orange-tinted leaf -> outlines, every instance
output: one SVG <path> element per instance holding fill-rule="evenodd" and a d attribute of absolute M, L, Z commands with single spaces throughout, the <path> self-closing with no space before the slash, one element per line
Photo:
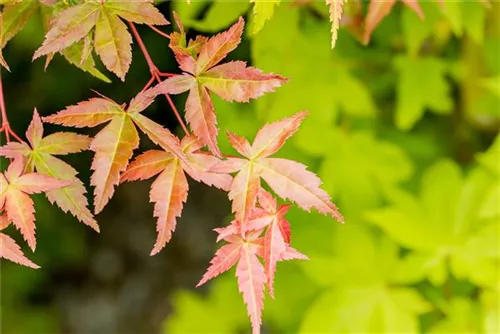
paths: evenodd
<path fill-rule="evenodd" d="M 196 75 L 204 72 L 219 62 L 226 57 L 228 53 L 235 49 L 240 42 L 243 31 L 244 24 L 244 20 L 240 17 L 237 23 L 228 30 L 217 35 L 211 38 L 202 46 L 197 60 L 196 69 Z"/>
<path fill-rule="evenodd" d="M 252 246 L 248 244 L 244 244 L 241 249 L 241 258 L 238 263 L 236 270 L 236 274 L 238 281 L 239 291 L 243 294 L 243 298 L 247 307 L 247 310 L 251 320 L 253 333 L 260 333 L 261 318 L 261 314 L 263 306 L 264 292 L 264 287 L 266 278 L 263 266 L 258 259 Z"/>
<path fill-rule="evenodd" d="M 39 115 L 36 108 L 34 110 L 32 122 L 30 124 L 26 132 L 26 137 L 33 148 L 34 147 L 38 147 L 43 136 L 43 125 Z"/>
<path fill-rule="evenodd" d="M 28 195 L 19 190 L 9 186 L 9 189 L 5 196 L 5 208 L 8 216 L 12 221 L 16 227 L 22 234 L 31 249 L 35 250 L 36 246 L 35 229 L 34 203 Z"/>
<path fill-rule="evenodd" d="M 235 148 L 238 153 L 247 158 L 250 158 L 252 150 L 251 146 L 247 140 L 243 137 L 237 135 L 229 131 L 226 132 L 229 141 L 231 145 Z"/>
<path fill-rule="evenodd" d="M 118 104 L 103 98 L 93 98 L 87 101 L 81 102 L 76 105 L 70 106 L 56 114 L 45 117 L 43 117 L 43 120 L 50 123 L 76 127 L 92 127 L 106 122 L 117 116 L 120 116 L 123 112 Z"/>
<path fill-rule="evenodd" d="M 113 72 L 123 81 L 124 81 L 132 60 L 132 49 L 131 51 L 132 38 L 125 25 L 117 16 L 109 14 L 106 11 L 102 10 L 96 25 L 95 36 L 95 49 L 106 67 L 109 70 Z"/>
<path fill-rule="evenodd" d="M 274 278 L 276 270 L 276 265 L 282 255 L 286 250 L 287 246 L 283 236 L 279 227 L 278 220 L 275 218 L 269 226 L 264 237 L 264 251 L 265 271 L 267 282 L 268 290 L 271 297 L 274 298 Z"/>
<path fill-rule="evenodd" d="M 389 14 L 395 4 L 396 0 L 371 0 L 368 8 L 368 12 L 365 21 L 365 30 L 363 39 L 365 44 L 367 44 L 374 29 L 381 21 L 385 16 Z"/>
<path fill-rule="evenodd" d="M 72 153 L 77 153 L 88 149 L 91 141 L 91 138 L 85 135 L 67 132 L 59 132 L 47 136 L 43 138 L 37 148 L 37 151 L 53 155 L 64 155 Z"/>
<path fill-rule="evenodd" d="M 176 219 L 180 216 L 188 194 L 188 184 L 183 171 L 178 160 L 174 159 L 170 161 L 165 169 L 153 183 L 150 192 L 150 198 L 151 202 L 155 203 L 154 210 L 154 216 L 158 218 L 157 225 L 157 230 L 158 234 L 156 243 L 150 255 L 157 254 L 170 240 L 173 232 L 176 226 Z"/>
<path fill-rule="evenodd" d="M 95 1 L 91 2 L 86 2 L 76 6 L 71 7 L 61 12 L 49 31 L 46 35 L 45 39 L 42 45 L 35 53 L 33 59 L 35 59 L 47 54 L 60 51 L 77 42 L 85 37 L 89 33 L 96 23 L 100 12 L 101 6 L 99 2 Z"/>
<path fill-rule="evenodd" d="M 246 163 L 241 169 L 235 177 L 232 183 L 230 192 L 229 193 L 229 197 L 232 201 L 232 210 L 235 214 L 237 220 L 244 222 L 248 219 L 254 207 L 260 188 L 260 179 L 258 175 L 255 171 L 253 163 Z"/>
<path fill-rule="evenodd" d="M 275 153 L 284 145 L 285 141 L 297 131 L 304 118 L 309 114 L 305 110 L 290 117 L 288 117 L 273 123 L 264 125 L 259 131 L 256 136 L 252 148 L 252 154 L 254 158 L 261 157 L 266 157 Z"/>
<path fill-rule="evenodd" d="M 173 155 L 167 152 L 159 150 L 150 150 L 145 152 L 140 155 L 132 162 L 128 166 L 125 172 L 122 173 L 121 178 L 121 182 L 130 181 L 141 180 L 145 180 L 150 178 L 158 174 L 164 170 L 172 159 L 174 159 Z"/>
<path fill-rule="evenodd" d="M 165 25 L 169 23 L 160 12 L 153 4 L 151 0 L 135 0 L 131 1 L 117 0 L 107 0 L 104 5 L 106 9 L 112 13 L 120 16 L 125 20 L 141 24 L 158 25 Z"/>
<path fill-rule="evenodd" d="M 196 287 L 198 287 L 210 280 L 227 271 L 234 266 L 240 257 L 240 253 L 241 245 L 237 244 L 227 244 L 218 249 L 214 257 L 210 262 L 211 264 Z"/>
<path fill-rule="evenodd" d="M 0 148 L 0 156 L 3 156 L 9 158 L 15 158 L 23 155 L 30 151 L 30 147 L 27 144 L 23 143 L 14 142 L 10 142 L 5 145 L 1 147 Z"/>
<path fill-rule="evenodd" d="M 213 67 L 198 78 L 199 82 L 203 83 L 205 87 L 212 91 L 219 96 L 228 101 L 247 102 L 251 99 L 257 98 L 269 92 L 273 92 L 275 88 L 279 87 L 288 80 L 276 74 L 264 74 L 261 70 L 251 67 L 247 67 L 245 62 L 241 61 L 233 61 Z"/>
<path fill-rule="evenodd" d="M 424 19 L 424 14 L 422 10 L 418 1 L 419 0 L 403 0 L 403 3 L 412 10 L 422 19 Z"/>
<path fill-rule="evenodd" d="M 282 198 L 291 200 L 296 203 L 302 208 L 308 211 L 313 208 L 324 214 L 328 214 L 340 222 L 343 222 L 343 218 L 335 205 L 331 202 L 328 194 L 320 188 L 321 180 L 313 173 L 307 170 L 306 166 L 297 162 L 290 160 L 275 158 L 266 158 L 258 161 L 258 165 L 262 170 L 260 175 L 273 190 Z"/>
<path fill-rule="evenodd" d="M 8 65 L 3 56 L 2 50 L 0 47 L 0 65 L 4 67 L 6 70 L 10 72 L 10 69 Z"/>
<path fill-rule="evenodd" d="M 195 86 L 196 82 L 195 78 L 189 75 L 183 74 L 185 75 L 177 75 L 169 78 L 164 81 L 151 89 L 154 91 L 154 95 L 165 94 L 179 94 L 189 90 Z"/>
<path fill-rule="evenodd" d="M 138 147 L 139 141 L 139 137 L 134 125 L 129 117 L 124 114 L 120 117 L 116 117 L 102 130 L 98 133 L 92 142 L 90 149 L 96 153 L 91 167 L 94 172 L 91 178 L 91 184 L 95 186 L 94 198 L 95 214 L 102 210 L 114 193 L 114 187 L 119 183 L 120 177 L 120 173 L 125 170 L 129 161 L 133 154 L 133 150 Z"/>
<path fill-rule="evenodd" d="M 342 17 L 343 8 L 345 0 L 326 0 L 327 5 L 329 6 L 329 10 L 331 26 L 331 48 L 334 49 L 338 36 L 338 32 L 340 24 L 340 21 Z"/>
<path fill-rule="evenodd" d="M 36 269 L 40 267 L 25 257 L 23 253 L 20 248 L 13 239 L 6 235 L 7 234 L 0 233 L 0 257 L 11 261 L 15 263 L 19 264 Z"/>
<path fill-rule="evenodd" d="M 202 85 L 198 85 L 191 88 L 186 103 L 186 112 L 185 116 L 186 120 L 190 125 L 194 133 L 199 140 L 208 146 L 208 147 L 213 154 L 220 157 L 221 153 L 217 144 L 217 133 L 218 131 L 214 107 L 207 90 Z"/>

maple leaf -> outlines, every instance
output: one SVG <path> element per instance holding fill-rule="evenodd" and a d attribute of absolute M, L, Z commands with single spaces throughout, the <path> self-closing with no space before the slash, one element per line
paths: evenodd
<path fill-rule="evenodd" d="M 91 178 L 91 184 L 95 186 L 94 195 L 94 205 L 96 214 L 102 210 L 114 193 L 114 188 L 119 183 L 120 175 L 126 168 L 133 154 L 133 150 L 139 146 L 139 136 L 136 127 L 140 128 L 152 141 L 184 162 L 189 164 L 181 149 L 179 141 L 170 131 L 142 115 L 141 112 L 155 100 L 151 91 L 144 91 L 131 100 L 127 109 L 106 98 L 94 98 L 69 107 L 53 115 L 43 118 L 47 122 L 61 125 L 77 127 L 93 127 L 103 123 L 110 122 L 107 126 L 100 131 L 91 142 L 90 148 L 95 154 L 91 167 L 94 172 Z"/>
<path fill-rule="evenodd" d="M 27 258 L 25 256 L 15 241 L 7 235 L 0 232 L 0 258 L 4 258 L 13 262 L 19 264 L 36 269 L 41 268 Z"/>
<path fill-rule="evenodd" d="M 338 33 L 341 17 L 342 19 L 342 13 L 345 0 L 326 0 L 326 4 L 329 6 L 330 20 L 332 25 L 331 28 L 331 48 L 333 49 L 335 46 L 338 35 Z"/>
<path fill-rule="evenodd" d="M 288 80 L 276 74 L 265 74 L 255 68 L 247 66 L 245 61 L 237 61 L 216 65 L 240 44 L 244 23 L 244 19 L 240 17 L 237 23 L 227 30 L 207 40 L 202 37 L 189 42 L 187 46 L 182 25 L 178 24 L 182 32 L 172 34 L 170 47 L 173 51 L 180 68 L 187 73 L 183 75 L 169 78 L 155 87 L 158 94 L 178 94 L 189 90 L 188 96 L 185 107 L 186 119 L 197 138 L 203 143 L 207 145 L 210 151 L 217 156 L 221 156 L 217 143 L 217 123 L 213 103 L 210 96 L 210 91 L 227 101 L 247 102 L 251 99 L 257 98 L 268 92 L 273 91 Z M 179 81 L 185 82 L 182 90 L 174 83 Z"/>
<path fill-rule="evenodd" d="M 150 255 L 155 255 L 169 242 L 176 227 L 176 219 L 180 216 L 188 194 L 188 184 L 185 174 L 186 173 L 196 180 L 201 181 L 209 185 L 213 185 L 221 189 L 229 189 L 232 178 L 228 175 L 213 174 L 205 171 L 220 161 L 213 156 L 197 151 L 202 147 L 193 136 L 185 136 L 181 142 L 182 149 L 190 163 L 187 164 L 168 152 L 159 150 L 149 150 L 138 156 L 121 176 L 121 182 L 148 179 L 158 174 L 160 174 L 153 183 L 150 192 L 150 201 L 154 203 L 154 215 L 157 219 L 157 226 L 158 238 Z"/>
<path fill-rule="evenodd" d="M 59 132 L 43 137 L 43 125 L 36 109 L 35 108 L 32 121 L 27 129 L 26 136 L 31 147 L 24 143 L 10 142 L 0 148 L 0 155 L 11 158 L 24 157 L 27 162 L 26 170 L 31 171 L 36 170 L 38 173 L 64 180 L 71 181 L 71 185 L 44 192 L 51 203 L 55 203 L 65 212 L 69 212 L 82 222 L 99 232 L 99 227 L 92 214 L 87 207 L 88 203 L 85 195 L 86 191 L 85 187 L 81 181 L 76 177 L 78 173 L 74 168 L 65 162 L 52 155 L 65 155 L 71 153 L 76 153 L 88 149 L 91 139 L 87 136 L 74 133 L 69 133 Z"/>
<path fill-rule="evenodd" d="M 69 185 L 72 181 L 64 181 L 41 174 L 35 173 L 22 174 L 24 167 L 22 158 L 17 158 L 8 167 L 5 173 L 0 173 L 0 207 L 4 207 L 5 213 L 9 219 L 23 235 L 31 249 L 35 250 L 36 245 L 35 230 L 34 204 L 29 195 L 55 189 Z"/>
<path fill-rule="evenodd" d="M 95 27 L 94 47 L 107 69 L 113 72 L 123 81 L 132 61 L 132 53 L 131 49 L 132 39 L 127 27 L 121 19 L 141 24 L 161 25 L 170 24 L 155 7 L 151 0 L 132 1 L 108 0 L 106 1 L 88 1 L 66 9 L 57 15 L 56 19 L 51 26 L 42 45 L 34 54 L 33 60 L 45 55 L 61 51 L 91 35 Z"/>
<path fill-rule="evenodd" d="M 263 230 L 248 234 L 245 239 L 240 236 L 234 235 L 229 236 L 223 239 L 229 243 L 219 249 L 212 260 L 210 266 L 197 286 L 200 286 L 213 278 L 230 269 L 236 264 L 236 274 L 238 281 L 239 291 L 243 294 L 243 298 L 252 323 L 253 333 L 259 333 L 260 329 L 264 295 L 264 291 L 266 279 L 264 267 L 258 258 L 259 249 L 262 249 L 259 236 Z"/>
<path fill-rule="evenodd" d="M 320 188 L 321 180 L 313 173 L 307 170 L 306 166 L 294 161 L 280 158 L 269 158 L 269 156 L 277 152 L 284 144 L 287 139 L 297 131 L 302 121 L 308 113 L 304 111 L 294 115 L 264 126 L 256 135 L 253 145 L 249 144 L 247 140 L 234 134 L 228 133 L 230 144 L 247 159 L 237 158 L 230 158 L 215 165 L 210 171 L 225 173 L 231 173 L 238 172 L 232 183 L 229 196 L 232 201 L 232 209 L 238 221 L 246 223 L 255 205 L 256 199 L 260 189 L 260 178 L 264 179 L 277 195 L 284 199 L 288 199 L 296 203 L 305 210 L 316 209 L 321 213 L 330 215 L 338 221 L 343 223 L 343 218 L 335 205 L 331 203 L 329 195 Z"/>
<path fill-rule="evenodd" d="M 390 13 L 392 9 L 396 2 L 396 0 L 371 0 L 368 8 L 368 12 L 365 21 L 365 30 L 363 40 L 366 45 L 369 41 L 372 33 L 375 28 L 382 20 L 386 16 Z M 416 13 L 422 19 L 424 19 L 424 15 L 422 10 L 417 0 L 401 0 L 405 5 Z"/>

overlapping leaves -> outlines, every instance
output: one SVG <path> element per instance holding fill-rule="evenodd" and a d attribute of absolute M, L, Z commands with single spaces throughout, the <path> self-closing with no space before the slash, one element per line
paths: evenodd
<path fill-rule="evenodd" d="M 186 119 L 197 138 L 210 149 L 215 156 L 222 156 L 217 144 L 217 135 L 218 131 L 214 108 L 209 91 L 228 101 L 245 102 L 259 97 L 266 93 L 271 92 L 286 82 L 286 78 L 273 74 L 264 74 L 259 70 L 248 66 L 242 61 L 234 61 L 223 64 L 216 65 L 221 61 L 240 43 L 244 25 L 244 20 L 240 17 L 237 23 L 228 30 L 209 39 L 199 37 L 186 43 L 186 39 L 182 25 L 178 22 L 180 32 L 172 35 L 170 47 L 173 51 L 180 68 L 186 73 L 180 76 L 175 76 L 166 80 L 155 88 L 159 93 L 170 94 L 177 94 L 190 90 L 185 107 Z"/>
<path fill-rule="evenodd" d="M 91 0 L 68 8 L 57 14 L 53 21 L 42 45 L 35 53 L 33 59 L 62 51 L 82 41 L 82 49 L 77 51 L 82 63 L 89 59 L 92 49 L 97 53 L 108 70 L 113 71 L 123 82 L 131 64 L 132 56 L 132 37 L 122 19 L 139 24 L 160 25 L 168 24 L 168 22 L 149 0 L 135 1 L 129 1 L 109 0 L 103 1 Z"/>

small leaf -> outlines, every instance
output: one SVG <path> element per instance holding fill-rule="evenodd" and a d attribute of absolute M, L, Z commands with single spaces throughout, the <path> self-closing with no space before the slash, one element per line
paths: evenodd
<path fill-rule="evenodd" d="M 96 23 L 100 12 L 100 4 L 97 2 L 85 2 L 85 3 L 75 6 L 69 8 L 60 13 L 57 19 L 47 34 L 42 46 L 35 52 L 33 59 L 36 59 L 44 55 L 54 52 L 60 51 L 77 42 L 83 38 L 89 33 Z"/>
<path fill-rule="evenodd" d="M 4 258 L 13 262 L 29 267 L 36 269 L 40 268 L 40 267 L 25 257 L 20 248 L 15 241 L 5 234 L 0 233 L 0 258 Z"/>
<path fill-rule="evenodd" d="M 331 48 L 334 49 L 338 36 L 338 32 L 340 24 L 340 21 L 342 17 L 342 13 L 345 0 L 326 0 L 326 2 L 329 7 L 330 18 L 331 26 Z"/>
<path fill-rule="evenodd" d="M 113 72 L 123 81 L 124 81 L 132 60 L 132 49 L 131 51 L 132 38 L 125 25 L 117 16 L 108 14 L 105 10 L 101 10 L 96 26 L 95 35 L 95 49 L 106 67 Z"/>
<path fill-rule="evenodd" d="M 280 4 L 281 0 L 250 0 L 254 3 L 252 12 L 253 16 L 253 21 L 250 30 L 251 34 L 254 35 L 258 33 L 264 26 L 265 22 L 270 19 L 273 15 L 275 7 Z"/>

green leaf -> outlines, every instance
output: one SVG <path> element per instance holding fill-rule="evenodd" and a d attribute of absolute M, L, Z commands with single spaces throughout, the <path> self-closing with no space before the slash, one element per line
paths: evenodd
<path fill-rule="evenodd" d="M 176 294 L 173 299 L 173 303 L 175 306 L 175 312 L 164 322 L 164 333 L 226 333 L 228 334 L 237 332 L 248 327 L 248 322 L 244 305 L 241 301 L 236 284 L 232 275 L 225 273 L 210 286 L 210 291 L 209 295 L 204 297 L 195 292 L 181 291 Z"/>
<path fill-rule="evenodd" d="M 258 33 L 264 26 L 265 22 L 273 16 L 274 12 L 275 6 L 279 5 L 281 0 L 250 0 L 250 2 L 254 3 L 252 12 L 253 14 L 251 23 L 250 34 L 254 35 Z"/>
<path fill-rule="evenodd" d="M 476 284 L 488 286 L 496 282 L 494 272 L 499 269 L 498 259 L 500 254 L 491 254 L 491 245 L 498 242 L 498 235 L 485 233 L 481 228 L 491 231 L 493 222 L 481 221 L 479 211 L 485 197 L 485 190 L 490 186 L 491 178 L 481 170 L 475 170 L 464 180 L 458 167 L 450 161 L 442 160 L 427 170 L 422 178 L 419 198 L 398 191 L 388 198 L 393 204 L 388 207 L 372 211 L 366 215 L 367 220 L 378 226 L 401 245 L 415 251 L 406 257 L 399 269 L 395 271 L 395 279 L 401 282 L 413 283 L 427 276 L 435 286 L 443 283 L 449 275 L 446 269 L 447 263 L 451 263 L 451 271 L 457 278 L 468 279 Z"/>
<path fill-rule="evenodd" d="M 238 19 L 242 15 L 247 12 L 249 6 L 250 6 L 249 2 L 245 1 L 228 2 L 224 1 L 218 1 L 216 2 L 212 2 L 207 12 L 202 19 L 198 20 L 194 17 L 190 17 L 183 20 L 181 15 L 182 21 L 186 27 L 192 27 L 200 31 L 207 32 L 217 32 L 228 27 Z"/>
<path fill-rule="evenodd" d="M 399 74 L 399 78 L 397 86 L 396 124 L 399 129 L 404 130 L 409 130 L 423 115 L 427 108 L 431 111 L 438 114 L 447 114 L 452 111 L 453 103 L 450 96 L 449 85 L 445 78 L 446 72 L 446 66 L 444 62 L 437 58 L 429 57 L 413 59 L 408 57 L 401 56 L 394 59 L 394 64 Z"/>
<path fill-rule="evenodd" d="M 413 171 L 413 166 L 403 150 L 393 143 L 376 140 L 370 133 L 358 132 L 351 135 L 342 132 L 336 131 L 329 145 L 329 153 L 325 158 L 320 168 L 319 174 L 325 185 L 325 189 L 333 196 L 338 198 L 344 212 L 360 215 L 362 210 L 376 207 L 382 201 L 382 195 L 410 177 Z"/>
<path fill-rule="evenodd" d="M 35 1 L 22 1 L 16 3 L 8 4 L 4 5 L 2 12 L 2 18 L 0 26 L 0 49 L 5 47 L 6 43 L 15 36 L 18 32 L 22 30 L 25 25 L 34 12 L 38 9 L 38 3 Z"/>
<path fill-rule="evenodd" d="M 113 72 L 123 81 L 125 81 L 125 76 L 130 66 L 132 59 L 132 51 L 131 46 L 132 42 L 132 38 L 125 24 L 115 15 L 108 14 L 106 10 L 102 9 L 96 24 L 95 37 L 95 49 L 106 67 Z"/>
<path fill-rule="evenodd" d="M 84 71 L 105 82 L 109 83 L 112 81 L 95 67 L 95 62 L 91 54 L 81 63 L 84 46 L 84 41 L 80 41 L 63 50 L 62 53 L 68 62 L 79 68 Z"/>

